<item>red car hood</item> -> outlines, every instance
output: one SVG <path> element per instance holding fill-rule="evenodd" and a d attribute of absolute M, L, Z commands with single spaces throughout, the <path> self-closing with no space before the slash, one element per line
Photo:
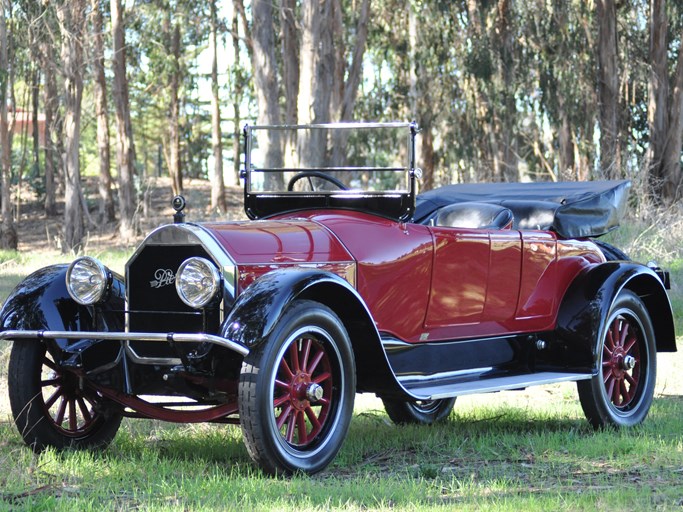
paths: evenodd
<path fill-rule="evenodd" d="M 337 238 L 327 229 L 316 222 L 306 219 L 285 219 L 281 220 L 273 220 L 202 224 L 227 251 L 238 265 L 250 264 L 283 263 L 331 262 L 353 261 L 353 258 Z"/>

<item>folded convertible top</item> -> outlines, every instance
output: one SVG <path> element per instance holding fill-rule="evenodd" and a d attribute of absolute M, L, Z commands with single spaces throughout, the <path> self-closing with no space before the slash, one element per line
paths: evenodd
<path fill-rule="evenodd" d="M 579 238 L 600 236 L 610 231 L 618 226 L 625 207 L 631 183 L 627 180 L 613 181 L 568 182 L 500 183 L 455 184 L 446 186 L 420 194 L 416 198 L 415 222 L 426 224 L 430 222 L 441 207 L 455 203 L 470 202 L 483 202 L 497 204 L 507 207 L 514 213 L 514 229 L 535 229 L 555 231 L 561 238 Z"/>

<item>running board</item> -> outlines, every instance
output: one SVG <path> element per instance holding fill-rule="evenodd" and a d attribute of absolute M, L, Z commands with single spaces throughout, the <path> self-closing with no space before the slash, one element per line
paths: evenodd
<path fill-rule="evenodd" d="M 590 379 L 593 375 L 584 373 L 539 372 L 534 373 L 488 378 L 476 378 L 464 381 L 462 375 L 455 376 L 433 376 L 415 379 L 415 376 L 406 376 L 398 380 L 408 392 L 420 400 L 429 400 L 453 397 L 462 395 L 521 389 L 532 386 Z"/>

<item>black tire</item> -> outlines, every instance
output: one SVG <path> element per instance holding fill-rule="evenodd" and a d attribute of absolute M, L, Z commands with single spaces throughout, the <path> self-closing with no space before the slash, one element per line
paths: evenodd
<path fill-rule="evenodd" d="M 620 249 L 606 242 L 600 240 L 594 239 L 593 242 L 598 246 L 605 257 L 607 261 L 631 261 L 628 255 Z"/>
<path fill-rule="evenodd" d="M 55 359 L 44 343 L 37 340 L 20 340 L 13 343 L 8 369 L 8 387 L 10 403 L 15 423 L 25 442 L 37 453 L 51 446 L 59 450 L 67 448 L 84 449 L 106 448 L 116 434 L 122 419 L 114 404 L 87 387 L 80 388 L 78 375 L 62 370 L 55 364 Z"/>
<path fill-rule="evenodd" d="M 656 376 L 656 352 L 654 332 L 648 312 L 640 298 L 630 290 L 622 290 L 611 306 L 598 346 L 598 374 L 591 379 L 577 382 L 579 398 L 586 418 L 596 428 L 611 426 L 618 427 L 629 427 L 641 423 L 647 415 L 653 399 Z"/>
<path fill-rule="evenodd" d="M 320 303 L 309 301 L 295 301 L 285 312 L 266 341 L 253 349 L 245 358 L 240 374 L 238 396 L 240 422 L 246 447 L 251 457 L 266 473 L 288 475 L 297 472 L 312 474 L 322 470 L 332 461 L 341 447 L 347 433 L 353 410 L 355 395 L 355 367 L 352 346 L 345 327 L 335 313 Z"/>
<path fill-rule="evenodd" d="M 428 425 L 443 420 L 449 416 L 455 404 L 456 397 L 443 399 L 418 401 L 405 401 L 393 399 L 382 399 L 386 412 L 392 421 L 397 424 L 419 424 Z"/>

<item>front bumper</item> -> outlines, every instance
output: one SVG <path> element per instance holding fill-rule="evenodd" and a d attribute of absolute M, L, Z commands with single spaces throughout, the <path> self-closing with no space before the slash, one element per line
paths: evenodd
<path fill-rule="evenodd" d="M 39 330 L 8 330 L 0 332 L 0 340 L 33 339 L 73 339 L 77 340 L 86 339 L 121 341 L 149 341 L 175 343 L 211 343 L 234 351 L 243 356 L 248 355 L 249 349 L 244 345 L 216 335 L 197 333 L 155 333 L 133 332 L 108 332 L 86 331 L 61 331 Z"/>

